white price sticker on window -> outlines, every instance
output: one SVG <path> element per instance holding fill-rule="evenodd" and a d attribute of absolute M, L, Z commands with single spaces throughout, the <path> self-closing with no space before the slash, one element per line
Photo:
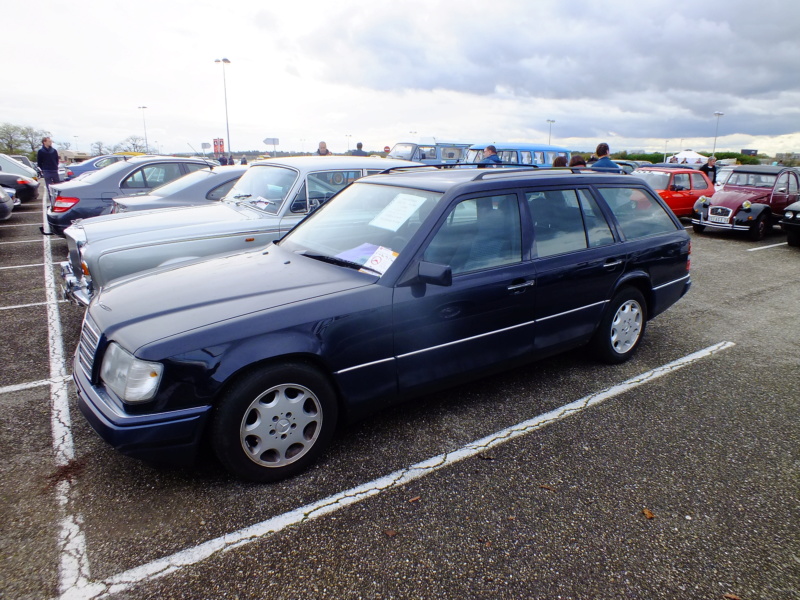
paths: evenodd
<path fill-rule="evenodd" d="M 400 193 L 368 224 L 370 225 L 395 232 L 408 221 L 408 220 L 426 200 L 427 198 L 404 193 Z"/>

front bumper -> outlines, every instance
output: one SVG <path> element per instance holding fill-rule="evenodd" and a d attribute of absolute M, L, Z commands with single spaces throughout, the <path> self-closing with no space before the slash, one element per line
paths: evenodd
<path fill-rule="evenodd" d="M 735 217 L 724 223 L 710 221 L 709 219 L 700 214 L 695 213 L 691 220 L 692 224 L 699 225 L 710 228 L 726 230 L 733 230 L 746 231 L 750 230 L 751 226 L 737 223 Z"/>
<path fill-rule="evenodd" d="M 93 386 L 78 363 L 77 352 L 73 362 L 73 378 L 77 388 L 79 409 L 97 434 L 122 454 L 147 461 L 180 465 L 190 464 L 194 460 L 211 410 L 211 405 L 162 413 L 132 415 L 125 413 L 121 406 L 101 388 Z"/>
<path fill-rule="evenodd" d="M 63 281 L 62 290 L 62 295 L 64 299 L 75 302 L 77 304 L 84 307 L 88 306 L 93 295 L 90 283 L 83 277 L 78 278 L 75 274 L 69 261 L 60 262 L 60 273 Z"/>

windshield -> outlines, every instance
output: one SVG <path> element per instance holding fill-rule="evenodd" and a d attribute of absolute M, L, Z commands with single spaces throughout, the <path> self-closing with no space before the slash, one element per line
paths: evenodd
<path fill-rule="evenodd" d="M 277 214 L 283 202 L 292 188 L 299 175 L 296 170 L 276 165 L 253 165 L 242 176 L 223 200 L 227 202 L 242 203 L 270 214 Z"/>
<path fill-rule="evenodd" d="M 772 188 L 776 181 L 778 175 L 755 173 L 740 172 L 732 171 L 725 184 L 732 185 L 763 188 Z"/>
<path fill-rule="evenodd" d="M 96 171 L 91 172 L 80 179 L 82 182 L 93 183 L 105 180 L 107 177 L 111 177 L 116 173 L 126 171 L 132 164 L 128 161 L 120 161 Z"/>
<path fill-rule="evenodd" d="M 388 156 L 391 158 L 409 160 L 412 158 L 416 144 L 400 143 L 402 144 L 397 144 L 393 147 Z"/>
<path fill-rule="evenodd" d="M 357 182 L 342 191 L 336 198 L 294 229 L 278 243 L 288 250 L 331 262 L 350 265 L 354 268 L 363 267 L 364 271 L 376 274 L 383 274 L 404 249 L 409 240 L 419 228 L 441 197 L 442 193 Z"/>
<path fill-rule="evenodd" d="M 724 168 L 717 171 L 715 185 L 719 186 L 720 185 L 724 185 L 727 181 L 733 171 L 733 168 Z"/>
<path fill-rule="evenodd" d="M 667 173 L 656 171 L 636 170 L 633 174 L 646 182 L 655 190 L 663 191 L 667 189 L 669 182 L 670 175 Z"/>
<path fill-rule="evenodd" d="M 182 191 L 195 184 L 200 182 L 205 179 L 215 175 L 210 169 L 205 168 L 191 173 L 190 173 L 156 188 L 150 191 L 148 195 L 154 195 L 162 197 L 168 196 Z"/>

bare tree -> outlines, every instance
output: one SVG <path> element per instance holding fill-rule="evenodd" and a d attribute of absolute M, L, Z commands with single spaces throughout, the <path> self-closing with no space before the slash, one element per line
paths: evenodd
<path fill-rule="evenodd" d="M 106 147 L 102 141 L 97 141 L 92 143 L 90 147 L 90 152 L 94 155 L 100 155 L 109 153 L 110 149 Z"/>
<path fill-rule="evenodd" d="M 58 142 L 56 145 L 57 149 L 62 150 L 69 150 L 71 146 L 71 142 Z"/>
<path fill-rule="evenodd" d="M 115 146 L 115 151 L 141 152 L 145 152 L 145 145 L 144 140 L 142 137 L 135 135 L 131 135 L 119 144 Z"/>

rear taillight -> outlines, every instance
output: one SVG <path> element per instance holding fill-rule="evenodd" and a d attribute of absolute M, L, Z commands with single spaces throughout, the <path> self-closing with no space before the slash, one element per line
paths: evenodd
<path fill-rule="evenodd" d="M 686 268 L 687 272 L 690 271 L 691 263 L 691 262 L 692 243 L 690 239 L 689 244 L 687 258 L 686 264 Z"/>
<path fill-rule="evenodd" d="M 55 200 L 53 205 L 52 212 L 59 213 L 68 211 L 80 201 L 79 198 L 71 197 L 66 197 L 58 196 Z"/>

